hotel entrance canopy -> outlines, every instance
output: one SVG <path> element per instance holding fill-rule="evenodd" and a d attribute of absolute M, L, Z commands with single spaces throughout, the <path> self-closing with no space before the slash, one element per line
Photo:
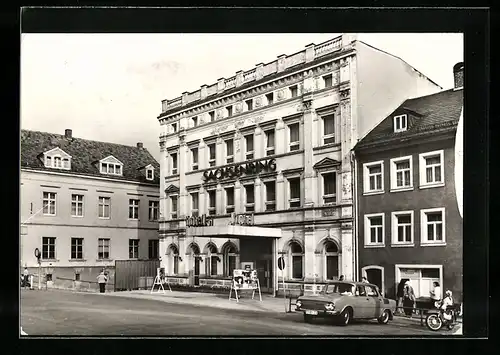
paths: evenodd
<path fill-rule="evenodd" d="M 212 226 L 192 227 L 186 228 L 186 236 L 195 236 L 200 237 L 204 236 L 211 237 L 245 237 L 268 238 L 279 238 L 283 235 L 281 229 L 275 228 L 269 228 L 254 226 L 226 225 L 228 226 Z"/>

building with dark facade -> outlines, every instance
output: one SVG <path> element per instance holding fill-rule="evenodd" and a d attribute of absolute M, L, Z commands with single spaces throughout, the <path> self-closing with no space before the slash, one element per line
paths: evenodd
<path fill-rule="evenodd" d="M 356 221 L 357 251 L 359 263 L 359 276 L 367 276 L 369 281 L 378 284 L 388 297 L 396 297 L 396 291 L 401 279 L 409 279 L 418 297 L 428 297 L 434 280 L 440 282 L 443 290 L 448 289 L 453 291 L 455 299 L 462 300 L 462 240 L 463 222 L 459 211 L 455 189 L 455 141 L 457 126 L 462 114 L 463 102 L 463 63 L 459 63 L 452 68 L 455 80 L 454 88 L 434 94 L 406 100 L 359 142 L 354 148 L 356 179 L 355 193 L 357 197 L 355 207 Z"/>

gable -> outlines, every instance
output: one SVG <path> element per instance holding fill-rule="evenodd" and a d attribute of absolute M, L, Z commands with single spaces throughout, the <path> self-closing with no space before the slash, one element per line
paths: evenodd
<path fill-rule="evenodd" d="M 123 163 L 113 156 L 111 155 L 99 161 L 102 163 L 115 164 L 123 165 Z"/>
<path fill-rule="evenodd" d="M 60 156 L 63 158 L 72 158 L 72 156 L 65 152 L 65 151 L 58 147 L 56 147 L 52 149 L 43 153 L 44 156 Z"/>
<path fill-rule="evenodd" d="M 320 161 L 316 163 L 313 167 L 314 169 L 318 169 L 335 167 L 339 166 L 341 163 L 341 162 L 331 158 L 325 157 L 327 158 L 324 158 Z"/>
<path fill-rule="evenodd" d="M 178 193 L 179 193 L 180 190 L 179 189 L 177 186 L 170 184 L 172 185 L 170 185 L 165 189 L 165 193 L 169 194 Z"/>

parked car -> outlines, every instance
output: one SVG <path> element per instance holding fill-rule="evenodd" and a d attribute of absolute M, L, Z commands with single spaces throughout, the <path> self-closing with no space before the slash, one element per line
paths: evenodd
<path fill-rule="evenodd" d="M 321 292 L 317 295 L 307 295 L 301 296 L 297 299 L 295 311 L 304 313 L 304 322 L 310 323 L 316 317 L 323 317 L 332 318 L 338 321 L 343 325 L 348 325 L 352 319 L 377 319 L 380 324 L 387 324 L 393 317 L 396 307 L 396 301 L 383 297 L 376 285 L 368 283 L 354 282 L 334 282 L 326 284 Z"/>

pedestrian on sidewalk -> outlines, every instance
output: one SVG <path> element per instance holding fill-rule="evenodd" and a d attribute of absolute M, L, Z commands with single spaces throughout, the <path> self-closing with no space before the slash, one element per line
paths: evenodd
<path fill-rule="evenodd" d="M 412 287 L 409 280 L 405 282 L 403 297 L 403 304 L 405 315 L 409 317 L 412 317 L 414 305 L 416 300 L 413 288 Z"/>
<path fill-rule="evenodd" d="M 99 285 L 100 293 L 105 293 L 105 287 L 108 280 L 108 279 L 103 269 L 100 274 L 97 276 L 97 280 Z"/>
<path fill-rule="evenodd" d="M 440 302 L 441 300 L 441 288 L 439 282 L 435 281 L 433 284 L 434 288 L 430 292 L 431 303 L 432 303 L 430 308 L 436 308 L 435 306 L 436 302 Z"/>
<path fill-rule="evenodd" d="M 23 274 L 24 278 L 24 286 L 25 288 L 29 288 L 30 287 L 29 282 L 29 272 L 27 266 L 25 266 Z"/>
<path fill-rule="evenodd" d="M 339 280 L 340 281 L 344 281 L 344 277 L 345 279 L 344 275 L 340 275 Z"/>

